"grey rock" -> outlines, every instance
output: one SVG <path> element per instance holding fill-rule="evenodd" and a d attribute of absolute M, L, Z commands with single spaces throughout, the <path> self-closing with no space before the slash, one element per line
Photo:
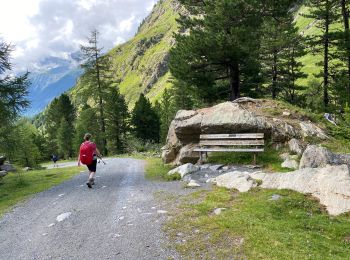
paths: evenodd
<path fill-rule="evenodd" d="M 243 172 L 236 171 L 232 172 L 229 172 L 219 176 L 212 180 L 211 181 L 220 187 L 224 187 L 230 189 L 236 189 L 241 192 L 245 192 L 249 191 L 252 187 L 257 187 L 257 181 L 252 178 L 251 178 L 249 173 L 247 172 Z"/>
<path fill-rule="evenodd" d="M 218 165 L 213 165 L 208 168 L 212 171 L 217 171 L 221 169 L 223 169 L 221 168 L 225 165 L 220 164 Z"/>
<path fill-rule="evenodd" d="M 273 194 L 269 200 L 274 201 L 280 200 L 282 197 L 281 195 L 277 194 Z"/>
<path fill-rule="evenodd" d="M 280 165 L 284 168 L 295 169 L 295 170 L 299 168 L 299 164 L 296 160 L 289 158 L 288 158 Z"/>
<path fill-rule="evenodd" d="M 219 215 L 225 210 L 227 209 L 225 208 L 216 208 L 213 212 L 215 215 Z"/>
<path fill-rule="evenodd" d="M 290 151 L 295 153 L 299 155 L 303 155 L 302 154 L 304 150 L 302 145 L 300 141 L 294 138 L 292 139 L 288 142 L 289 148 Z"/>
<path fill-rule="evenodd" d="M 5 163 L 6 159 L 6 157 L 4 156 L 0 156 L 0 165 L 3 165 Z"/>
<path fill-rule="evenodd" d="M 6 163 L 0 166 L 0 170 L 6 171 L 9 172 L 14 172 L 17 170 L 13 167 L 14 166 L 8 163 Z"/>
<path fill-rule="evenodd" d="M 314 145 L 309 145 L 304 152 L 300 161 L 299 169 L 308 168 L 314 168 L 323 167 L 327 165 L 328 164 L 332 164 L 334 160 L 334 154 L 327 149 L 323 147 Z"/>
<path fill-rule="evenodd" d="M 5 171 L 0 171 L 0 178 L 1 178 L 5 177 L 8 173 Z"/>
<path fill-rule="evenodd" d="M 200 165 L 200 169 L 202 170 L 209 169 L 209 167 L 212 165 L 208 164 L 202 164 L 204 165 Z"/>
<path fill-rule="evenodd" d="M 29 171 L 34 170 L 30 167 L 26 167 L 22 169 L 25 171 Z"/>
<path fill-rule="evenodd" d="M 315 125 L 310 122 L 300 122 L 300 125 L 302 133 L 304 137 L 316 137 L 325 140 L 329 138 L 322 129 Z"/>
<path fill-rule="evenodd" d="M 182 165 L 168 172 L 168 175 L 172 175 L 177 173 L 181 175 L 181 179 L 182 178 L 187 175 L 197 171 L 199 170 L 199 167 L 194 165 L 190 163 L 188 163 L 183 165 Z"/>
<path fill-rule="evenodd" d="M 288 111 L 284 111 L 282 114 L 283 116 L 288 117 L 292 114 Z"/>
<path fill-rule="evenodd" d="M 196 180 L 191 180 L 187 185 L 187 187 L 193 188 L 200 187 L 202 186 L 195 181 Z"/>
<path fill-rule="evenodd" d="M 189 144 L 183 147 L 182 147 L 178 153 L 176 160 L 176 165 L 181 165 L 187 163 L 196 163 L 199 159 L 199 154 L 200 153 L 192 151 L 198 146 L 194 144 Z"/>

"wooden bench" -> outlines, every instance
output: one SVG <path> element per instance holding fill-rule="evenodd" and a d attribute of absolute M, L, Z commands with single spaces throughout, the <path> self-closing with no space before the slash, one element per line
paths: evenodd
<path fill-rule="evenodd" d="M 256 162 L 256 153 L 264 151 L 264 133 L 240 133 L 238 134 L 210 134 L 200 135 L 199 147 L 194 149 L 195 152 L 199 152 L 200 156 L 199 163 L 203 163 L 203 154 L 205 153 L 207 158 L 207 152 L 249 152 L 254 153 L 254 157 L 253 162 L 255 166 Z"/>

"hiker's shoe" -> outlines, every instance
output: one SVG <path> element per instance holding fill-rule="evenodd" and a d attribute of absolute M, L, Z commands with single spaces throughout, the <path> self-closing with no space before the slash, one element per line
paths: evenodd
<path fill-rule="evenodd" d="M 87 184 L 88 188 L 92 188 L 92 184 L 90 179 L 86 184 Z"/>
<path fill-rule="evenodd" d="M 96 179 L 92 178 L 90 180 L 91 185 L 95 185 L 95 184 L 94 180 Z"/>

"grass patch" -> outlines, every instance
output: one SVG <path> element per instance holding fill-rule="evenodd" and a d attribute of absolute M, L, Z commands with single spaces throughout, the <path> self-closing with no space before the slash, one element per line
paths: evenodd
<path fill-rule="evenodd" d="M 69 179 L 73 176 L 80 172 L 77 167 L 68 167 L 66 168 L 55 169 L 47 170 L 38 170 L 26 172 L 10 173 L 4 177 L 0 186 L 0 216 L 3 214 L 16 204 L 21 201 L 27 198 L 31 195 L 41 192 L 61 183 L 62 182 Z"/>
<path fill-rule="evenodd" d="M 345 214 L 337 217 L 332 217 L 328 215 L 318 201 L 306 195 L 287 190 L 262 190 L 258 188 L 246 193 L 240 193 L 216 187 L 212 192 L 202 191 L 204 198 L 196 204 L 188 203 L 192 198 L 184 200 L 188 202 L 181 205 L 177 208 L 171 221 L 167 223 L 165 229 L 171 240 L 172 244 L 185 259 L 316 259 L 346 259 L 350 253 L 350 215 Z M 226 208 L 221 215 L 216 216 L 213 212 L 214 208 Z M 276 201 L 269 200 L 273 194 L 278 194 L 283 197 Z"/>
<path fill-rule="evenodd" d="M 228 165 L 232 164 L 237 165 L 251 165 L 253 162 L 253 153 L 233 152 L 217 152 L 210 155 L 208 159 L 208 163 L 216 163 Z M 257 154 L 257 165 L 261 165 L 264 169 L 273 172 L 287 172 L 292 170 L 290 169 L 281 167 L 283 160 L 278 156 L 283 151 L 278 151 L 270 147 L 267 147 L 264 152 Z"/>
<path fill-rule="evenodd" d="M 164 165 L 163 161 L 159 158 L 147 158 L 146 160 L 145 175 L 147 179 L 156 180 L 164 180 L 169 181 L 180 180 L 181 178 L 180 174 L 175 174 L 171 176 L 168 176 L 167 173 L 173 168 L 169 165 Z"/>

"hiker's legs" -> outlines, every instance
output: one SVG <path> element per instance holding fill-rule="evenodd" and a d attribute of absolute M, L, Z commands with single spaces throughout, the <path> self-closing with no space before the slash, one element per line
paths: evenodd
<path fill-rule="evenodd" d="M 89 176 L 89 180 L 92 179 L 94 179 L 96 172 L 90 172 Z"/>

